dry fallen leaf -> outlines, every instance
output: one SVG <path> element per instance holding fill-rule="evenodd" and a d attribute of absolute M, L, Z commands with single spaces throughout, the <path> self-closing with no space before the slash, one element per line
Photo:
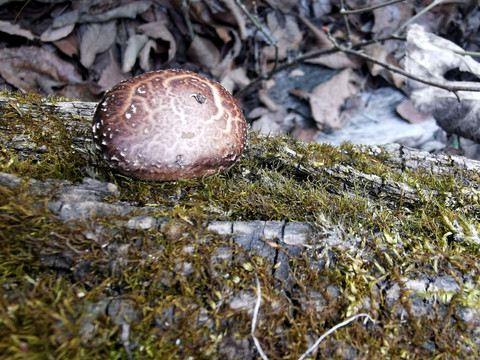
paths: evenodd
<path fill-rule="evenodd" d="M 404 76 L 398 74 L 390 71 L 379 65 L 371 62 L 367 62 L 367 65 L 372 76 L 376 76 L 380 75 L 400 89 L 406 80 Z M 365 53 L 370 56 L 384 63 L 400 67 L 397 61 L 392 57 L 389 54 L 383 46 L 378 44 L 371 44 L 363 48 Z"/>
<path fill-rule="evenodd" d="M 122 64 L 122 71 L 125 73 L 129 72 L 135 64 L 137 57 L 140 51 L 147 42 L 149 38 L 143 34 L 135 34 L 130 36 L 127 42 L 127 46 L 123 55 Z"/>
<path fill-rule="evenodd" d="M 102 91 L 107 90 L 111 88 L 116 84 L 125 79 L 125 75 L 122 71 L 121 67 L 119 63 L 112 54 L 113 50 L 108 50 L 108 60 L 105 67 L 101 70 L 101 74 L 99 79 L 97 83 Z"/>
<path fill-rule="evenodd" d="M 273 38 L 276 40 L 278 48 L 278 58 L 283 59 L 287 56 L 287 52 L 297 50 L 303 38 L 303 35 L 298 26 L 296 18 L 291 15 L 284 15 L 283 22 L 280 23 L 275 12 L 270 12 L 267 16 L 267 24 Z M 263 52 L 265 59 L 272 60 L 275 58 L 275 48 L 272 44 L 271 46 L 264 47 Z"/>
<path fill-rule="evenodd" d="M 249 84 L 250 80 L 247 76 L 244 68 L 238 68 L 227 72 L 225 76 L 219 81 L 225 89 L 231 93 L 234 91 L 237 86 L 243 87 Z"/>
<path fill-rule="evenodd" d="M 176 53 L 177 49 L 176 42 L 174 37 L 165 25 L 161 22 L 152 22 L 141 25 L 138 27 L 138 31 L 148 36 L 152 39 L 160 39 L 168 43 L 169 45 L 167 63 L 171 61 L 174 57 Z"/>
<path fill-rule="evenodd" d="M 75 27 L 75 24 L 69 24 L 59 28 L 54 28 L 50 27 L 45 30 L 40 37 L 40 40 L 44 42 L 53 42 L 64 38 L 71 34 Z"/>
<path fill-rule="evenodd" d="M 478 82 L 464 81 L 450 81 L 445 79 L 445 74 L 450 70 L 455 69 L 480 79 L 480 64 L 469 56 L 458 54 L 464 50 L 455 44 L 443 38 L 427 32 L 420 25 L 411 25 L 407 33 L 407 47 L 406 70 L 414 75 L 439 82 L 446 86 L 453 86 L 458 85 L 480 89 Z M 447 90 L 412 81 L 408 83 L 413 89 L 410 97 L 417 107 L 424 111 L 431 111 L 439 126 L 448 133 L 454 133 L 480 143 L 480 91 L 460 91 L 455 94 Z"/>
<path fill-rule="evenodd" d="M 71 64 L 58 58 L 55 54 L 44 49 L 31 46 L 33 47 L 26 47 L 8 48 L 0 49 L 0 58 L 2 65 L 0 68 L 0 73 L 7 82 L 24 91 L 32 91 L 37 92 L 40 86 L 48 87 L 53 85 L 57 87 L 70 83 L 77 84 L 82 82 L 82 78 Z"/>
<path fill-rule="evenodd" d="M 347 67 L 358 68 L 362 62 L 349 58 L 344 52 L 337 52 L 332 54 L 324 55 L 320 56 L 306 60 L 305 62 L 315 64 L 322 65 L 334 69 L 342 69 Z M 306 25 L 315 38 L 316 41 L 309 45 L 309 50 L 313 51 L 317 51 L 320 49 L 330 49 L 334 47 L 334 46 L 324 31 L 319 29 L 306 18 L 300 15 L 300 20 Z"/>
<path fill-rule="evenodd" d="M 456 85 L 469 86 L 478 88 L 478 82 L 456 81 L 447 81 L 444 76 L 449 70 L 456 69 L 462 72 L 471 74 L 480 79 L 480 64 L 471 57 L 466 55 L 462 55 L 458 53 L 464 51 L 461 47 L 443 38 L 427 32 L 420 25 L 413 25 L 409 27 L 407 34 L 407 54 L 405 62 L 405 67 L 406 71 L 415 76 L 443 83 L 445 85 Z M 470 91 L 463 91 L 456 94 L 450 91 L 409 80 L 408 84 L 413 89 L 411 97 L 417 107 L 427 112 L 438 98 L 449 97 L 454 98 L 458 95 L 461 99 L 480 100 L 480 92 Z"/>
<path fill-rule="evenodd" d="M 220 55 L 219 51 L 211 40 L 207 38 L 201 37 L 197 35 L 190 45 L 187 53 L 193 61 L 210 70 L 214 69 L 220 61 Z"/>
<path fill-rule="evenodd" d="M 238 5 L 235 2 L 235 0 L 223 0 L 223 2 L 227 7 L 235 19 L 236 22 L 238 26 L 238 30 L 240 34 L 240 39 L 245 40 L 248 36 L 247 31 L 246 29 L 244 16 Z"/>
<path fill-rule="evenodd" d="M 79 48 L 79 44 L 78 37 L 76 33 L 77 32 L 72 32 L 71 34 L 64 38 L 53 42 L 53 43 L 60 51 L 66 55 L 71 57 L 75 55 L 78 55 Z"/>
<path fill-rule="evenodd" d="M 106 51 L 115 41 L 117 33 L 116 25 L 115 21 L 108 21 L 110 22 L 100 24 L 96 23 L 93 23 L 81 26 L 83 31 L 80 40 L 80 62 L 88 69 L 93 63 L 97 54 Z"/>
<path fill-rule="evenodd" d="M 268 111 L 263 114 L 259 119 L 255 120 L 252 124 L 252 130 L 259 131 L 264 134 L 278 134 L 283 132 L 282 125 L 283 120 L 286 116 L 287 112 L 284 106 L 280 106 L 277 111 Z"/>
<path fill-rule="evenodd" d="M 411 5 L 401 2 L 394 4 L 378 8 L 373 11 L 374 17 L 374 25 L 371 31 L 378 37 L 382 37 L 392 33 L 395 30 L 409 18 L 412 16 L 412 12 Z M 375 5 L 380 4 L 385 2 L 383 1 L 373 1 L 368 5 Z"/>
<path fill-rule="evenodd" d="M 357 92 L 357 85 L 360 81 L 359 77 L 349 68 L 345 69 L 328 80 L 315 87 L 308 96 L 313 117 L 320 129 L 325 125 L 334 128 L 341 128 L 342 124 L 342 120 L 340 116 L 340 109 L 346 99 Z"/>
<path fill-rule="evenodd" d="M 404 119 L 409 122 L 413 124 L 421 122 L 427 120 L 432 115 L 429 113 L 423 112 L 415 108 L 414 104 L 410 99 L 406 99 L 399 104 L 396 108 L 396 112 Z"/>
<path fill-rule="evenodd" d="M 152 65 L 151 50 L 156 51 L 157 49 L 157 45 L 155 41 L 150 39 L 145 44 L 140 51 L 139 56 L 139 63 L 140 67 L 143 71 L 147 72 L 152 70 Z"/>
<path fill-rule="evenodd" d="M 20 36 L 26 38 L 30 40 L 34 40 L 35 36 L 30 30 L 24 29 L 20 26 L 17 24 L 13 24 L 7 21 L 0 21 L 0 32 L 3 32 L 11 35 L 15 35 Z"/>
<path fill-rule="evenodd" d="M 286 14 L 290 13 L 291 9 L 299 2 L 296 0 L 265 0 L 269 5 L 275 9 L 277 9 Z"/>
<path fill-rule="evenodd" d="M 112 20 L 124 18 L 129 18 L 134 19 L 140 14 L 148 10 L 152 5 L 151 1 L 133 1 L 120 6 L 112 8 L 113 9 L 100 13 L 82 13 L 77 21 L 79 23 L 89 23 L 106 22 Z"/>

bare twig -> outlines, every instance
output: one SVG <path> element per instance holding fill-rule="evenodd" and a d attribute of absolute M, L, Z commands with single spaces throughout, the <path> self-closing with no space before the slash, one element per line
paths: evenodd
<path fill-rule="evenodd" d="M 419 82 L 432 86 L 443 89 L 447 91 L 453 92 L 459 100 L 458 91 L 469 91 L 480 92 L 480 87 L 465 86 L 459 85 L 449 85 L 444 83 L 423 78 L 413 75 L 402 69 L 392 65 L 383 62 L 364 53 L 355 50 L 349 49 L 337 43 L 335 39 L 331 36 L 327 29 L 326 31 L 335 48 L 347 54 L 349 54 L 379 65 L 390 71 L 394 72 Z"/>
<path fill-rule="evenodd" d="M 182 0 L 181 3 L 181 9 L 183 17 L 188 29 L 189 36 L 191 41 L 193 41 L 195 37 L 195 34 L 193 28 L 188 11 L 189 4 L 188 6 L 187 1 L 188 0 Z"/>
<path fill-rule="evenodd" d="M 335 47 L 328 49 L 324 49 L 308 53 L 304 55 L 297 57 L 290 61 L 277 66 L 275 70 L 272 70 L 267 73 L 261 75 L 254 79 L 247 85 L 234 93 L 234 97 L 238 98 L 242 96 L 250 89 L 255 86 L 262 81 L 268 79 L 276 73 L 283 71 L 303 61 L 313 58 L 341 51 Z"/>
<path fill-rule="evenodd" d="M 463 50 L 454 50 L 452 49 L 453 52 L 460 55 L 464 56 L 479 57 L 480 57 L 480 52 L 476 52 Z"/>
<path fill-rule="evenodd" d="M 427 12 L 434 7 L 443 3 L 450 0 L 434 0 L 433 2 L 421 10 L 414 16 L 410 18 L 401 25 L 393 34 L 394 36 L 398 36 L 405 28 L 419 17 L 423 15 L 423 14 Z"/>
<path fill-rule="evenodd" d="M 384 7 L 390 5 L 401 2 L 403 2 L 406 0 L 393 0 L 385 3 L 372 6 L 359 9 L 351 10 L 347 10 L 342 7 L 343 8 L 339 12 L 344 15 L 356 14 L 374 10 L 378 8 Z"/>
<path fill-rule="evenodd" d="M 344 0 L 341 0 L 341 7 L 340 12 L 342 15 L 346 30 L 347 36 L 347 42 L 349 45 L 350 47 L 351 43 L 351 32 L 350 28 L 347 14 L 344 12 L 346 11 L 345 7 Z"/>
<path fill-rule="evenodd" d="M 236 3 L 249 19 L 254 25 L 265 37 L 270 45 L 274 46 L 275 50 L 275 57 L 274 66 L 272 70 L 267 73 L 267 78 L 270 78 L 273 73 L 275 73 L 278 63 L 278 44 L 276 40 L 271 35 L 248 10 L 243 3 L 239 0 L 235 0 Z"/>

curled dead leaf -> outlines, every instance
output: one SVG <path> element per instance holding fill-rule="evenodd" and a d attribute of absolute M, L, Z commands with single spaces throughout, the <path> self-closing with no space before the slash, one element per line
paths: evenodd
<path fill-rule="evenodd" d="M 81 26 L 80 53 L 80 62 L 88 69 L 93 63 L 97 54 L 106 51 L 115 42 L 117 31 L 115 20 L 100 24 L 96 23 L 87 24 Z"/>
<path fill-rule="evenodd" d="M 367 61 L 367 65 L 372 76 L 376 76 L 380 75 L 400 89 L 406 80 L 404 76 L 398 74 L 390 71 L 379 65 Z M 378 44 L 372 44 L 364 47 L 364 52 L 368 55 L 382 62 L 398 67 L 400 67 L 398 62 L 392 57 L 382 45 Z"/>
<path fill-rule="evenodd" d="M 357 86 L 362 80 L 349 68 L 347 68 L 332 77 L 328 80 L 315 87 L 309 95 L 309 100 L 313 117 L 316 122 L 318 127 L 321 128 L 326 125 L 332 128 L 341 128 L 342 124 L 342 120 L 340 116 L 340 109 L 347 99 L 357 91 Z"/>
<path fill-rule="evenodd" d="M 278 48 L 278 55 L 279 59 L 284 59 L 287 55 L 287 51 L 297 51 L 303 39 L 303 35 L 299 28 L 295 17 L 291 15 L 285 15 L 283 20 L 281 23 L 274 12 L 270 12 L 267 16 L 267 24 L 273 38 L 276 40 Z M 272 45 L 264 48 L 262 53 L 267 60 L 273 60 L 275 57 L 275 47 Z"/>
<path fill-rule="evenodd" d="M 24 91 L 38 91 L 39 86 L 48 87 L 54 86 L 58 87 L 69 83 L 78 84 L 82 82 L 82 78 L 76 71 L 73 65 L 59 58 L 55 54 L 44 49 L 31 46 L 33 47 L 26 47 L 8 48 L 0 49 L 0 57 L 2 60 L 2 65 L 0 68 L 0 73 L 7 82 Z"/>
<path fill-rule="evenodd" d="M 59 28 L 54 28 L 50 27 L 45 30 L 40 37 L 40 40 L 44 42 L 53 42 L 64 38 L 71 34 L 75 27 L 75 24 L 69 24 Z"/>
<path fill-rule="evenodd" d="M 149 38 L 143 34 L 136 34 L 131 36 L 130 36 L 127 42 L 127 46 L 123 55 L 122 66 L 122 71 L 125 73 L 129 72 L 135 64 L 137 57 L 140 51 L 147 42 Z"/>
<path fill-rule="evenodd" d="M 30 40 L 34 40 L 35 36 L 30 30 L 24 29 L 20 26 L 17 24 L 12 24 L 11 22 L 5 21 L 0 21 L 0 32 L 6 33 L 12 35 L 20 36 L 26 38 Z"/>
<path fill-rule="evenodd" d="M 176 53 L 177 49 L 176 42 L 174 37 L 165 25 L 161 22 L 152 22 L 141 25 L 138 27 L 138 31 L 146 35 L 152 39 L 159 39 L 168 43 L 169 45 L 167 62 L 172 61 Z M 154 46 L 149 45 L 151 49 Z"/>
<path fill-rule="evenodd" d="M 201 65 L 210 70 L 214 69 L 220 61 L 220 53 L 212 41 L 208 39 L 197 35 L 191 44 L 187 52 L 191 59 Z"/>

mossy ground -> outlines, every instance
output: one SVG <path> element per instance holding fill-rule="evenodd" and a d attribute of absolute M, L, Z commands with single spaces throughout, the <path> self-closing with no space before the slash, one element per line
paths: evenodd
<path fill-rule="evenodd" d="M 322 343 L 320 353 L 331 358 L 401 358 L 422 359 L 473 358 L 479 355 L 471 324 L 461 321 L 455 314 L 460 306 L 480 310 L 478 218 L 480 213 L 477 174 L 438 175 L 421 170 L 399 170 L 387 162 L 388 152 L 373 154 L 349 144 L 340 147 L 302 143 L 283 136 L 264 137 L 251 132 L 248 148 L 240 161 L 226 173 L 200 179 L 161 183 L 136 181 L 113 173 L 98 163 L 93 153 L 72 151 L 72 139 L 83 134 L 65 133 L 64 120 L 53 114 L 44 114 L 38 119 L 12 107 L 0 109 L 1 142 L 6 145 L 19 135 L 32 147 L 40 149 L 26 156 L 17 149 L 0 145 L 0 171 L 17 175 L 25 179 L 64 179 L 75 182 L 93 174 L 101 180 L 115 183 L 121 191 L 121 200 L 140 206 L 149 206 L 154 214 L 169 217 L 161 231 L 116 229 L 115 219 L 101 218 L 71 225 L 62 222 L 46 209 L 46 196 L 29 194 L 26 183 L 12 190 L 0 185 L 0 359 L 126 359 L 130 356 L 122 339 L 122 325 L 113 317 L 103 313 L 93 318 L 89 334 L 81 333 L 94 305 L 105 299 L 121 299 L 139 309 L 139 321 L 131 321 L 129 336 L 131 356 L 135 358 L 220 358 L 250 337 L 251 313 L 229 307 L 226 300 L 245 290 L 254 295 L 255 273 L 261 280 L 263 300 L 257 334 L 269 358 L 296 359 L 316 337 L 353 313 L 366 309 L 378 323 L 367 326 L 355 322 L 339 330 Z M 266 260 L 233 245 L 229 240 L 208 232 L 202 224 L 210 219 L 231 220 L 277 220 L 310 222 L 315 227 L 339 225 L 345 237 L 355 238 L 363 247 L 354 251 L 332 248 L 334 260 L 321 269 L 312 269 L 307 255 L 291 259 L 295 291 L 286 296 L 282 292 L 283 285 L 269 273 Z M 435 294 L 434 309 L 442 306 L 447 312 L 437 311 L 433 318 L 397 315 L 374 286 L 382 281 L 402 282 L 400 278 L 417 274 L 448 275 L 472 280 L 455 295 Z M 392 204 L 365 195 L 360 185 L 354 192 L 345 192 L 340 182 L 324 173 L 317 178 L 297 170 L 303 165 L 320 170 L 337 163 L 346 164 L 366 173 L 437 191 L 437 196 L 406 205 L 400 199 Z M 233 257 L 214 260 L 217 249 L 226 245 L 232 247 Z M 408 310 L 411 299 L 409 291 L 403 291 L 397 303 Z M 50 255 L 61 256 L 65 263 L 48 266 L 44 259 Z M 102 232 L 94 242 L 85 235 L 101 227 L 116 230 Z M 41 99 L 32 95 L 16 95 L 20 101 L 39 103 Z M 330 293 L 331 286 L 339 288 L 340 294 Z"/>

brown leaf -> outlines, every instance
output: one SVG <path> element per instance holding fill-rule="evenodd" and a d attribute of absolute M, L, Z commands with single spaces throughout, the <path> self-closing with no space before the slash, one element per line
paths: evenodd
<path fill-rule="evenodd" d="M 64 38 L 68 36 L 74 30 L 75 26 L 75 24 L 70 24 L 60 28 L 55 28 L 50 27 L 45 30 L 40 37 L 40 40 L 44 42 L 51 42 L 59 40 Z"/>
<path fill-rule="evenodd" d="M 151 57 L 150 55 L 152 50 L 156 51 L 157 47 L 156 42 L 153 40 L 148 40 L 145 44 L 140 51 L 139 56 L 139 62 L 140 68 L 144 71 L 151 71 L 152 69 L 152 64 Z"/>
<path fill-rule="evenodd" d="M 261 133 L 268 134 L 277 134 L 282 133 L 282 122 L 285 117 L 287 113 L 285 107 L 281 106 L 278 110 L 274 111 L 269 111 L 264 114 L 257 120 L 252 123 L 252 130 L 256 131 L 260 131 Z"/>
<path fill-rule="evenodd" d="M 302 127 L 295 127 L 293 131 L 292 132 L 292 137 L 306 142 L 310 142 L 314 141 L 319 131 L 317 127 L 310 127 L 306 128 Z"/>
<path fill-rule="evenodd" d="M 299 2 L 296 0 L 265 0 L 271 7 L 279 10 L 286 14 L 290 13 L 291 9 Z"/>
<path fill-rule="evenodd" d="M 219 81 L 225 89 L 231 93 L 232 93 L 234 89 L 238 86 L 242 87 L 248 85 L 251 80 L 247 77 L 245 69 L 241 68 L 238 68 L 227 72 L 227 74 Z"/>
<path fill-rule="evenodd" d="M 42 85 L 48 87 L 53 84 L 57 87 L 63 85 L 70 83 L 79 83 L 83 80 L 71 64 L 64 61 L 59 58 L 54 54 L 41 48 L 33 47 L 18 47 L 16 48 L 8 48 L 0 49 L 0 58 L 2 65 L 0 68 L 0 74 L 4 77 L 7 82 L 24 91 L 37 91 Z"/>
<path fill-rule="evenodd" d="M 73 32 L 65 38 L 53 42 L 56 47 L 66 55 L 71 57 L 74 55 L 78 55 L 79 48 L 79 44 L 78 37 L 76 33 L 77 32 Z"/>
<path fill-rule="evenodd" d="M 344 104 L 345 100 L 355 93 L 357 89 L 356 85 L 361 81 L 356 74 L 349 68 L 347 68 L 320 85 L 316 86 L 310 94 L 309 99 L 313 117 L 320 129 L 324 125 L 334 128 L 341 128 L 342 122 L 340 115 L 340 107 Z"/>
<path fill-rule="evenodd" d="M 378 37 L 387 36 L 385 35 L 390 34 L 395 30 L 409 18 L 412 16 L 412 12 L 411 5 L 404 3 L 400 2 L 392 5 L 382 7 L 375 10 L 373 12 L 375 20 L 374 22 L 374 26 L 371 31 Z M 370 5 L 374 5 L 383 3 L 383 1 L 372 1 Z"/>
<path fill-rule="evenodd" d="M 152 3 L 151 1 L 133 1 L 121 6 L 116 7 L 108 11 L 101 13 L 90 14 L 86 13 L 79 16 L 78 23 L 84 23 L 107 22 L 107 21 L 122 18 L 129 18 L 134 19 L 140 14 L 146 11 L 151 7 Z"/>
<path fill-rule="evenodd" d="M 376 76 L 381 75 L 392 83 L 398 88 L 401 88 L 406 79 L 405 77 L 396 73 L 390 71 L 379 65 L 367 61 L 368 68 L 372 76 Z M 384 63 L 390 64 L 395 66 L 400 67 L 397 61 L 392 57 L 388 53 L 382 45 L 376 44 L 371 44 L 363 48 L 366 54 Z"/>
<path fill-rule="evenodd" d="M 24 29 L 17 24 L 13 24 L 7 21 L 0 21 L 0 32 L 3 32 L 12 35 L 20 36 L 26 38 L 30 40 L 34 40 L 35 39 L 35 35 L 30 32 L 32 31 L 25 29 Z"/>
<path fill-rule="evenodd" d="M 245 40 L 248 36 L 248 34 L 246 29 L 244 16 L 239 7 L 235 2 L 234 0 L 223 0 L 224 3 L 230 11 L 231 14 L 233 15 L 238 26 L 238 30 L 240 34 L 240 39 Z"/>
<path fill-rule="evenodd" d="M 127 46 L 123 55 L 122 66 L 122 71 L 125 73 L 129 72 L 135 64 L 137 57 L 140 51 L 148 40 L 147 36 L 143 34 L 136 34 L 131 36 L 130 36 L 127 42 Z"/>
<path fill-rule="evenodd" d="M 191 44 L 189 48 L 187 53 L 193 61 L 208 69 L 212 69 L 216 67 L 220 60 L 220 55 L 219 51 L 216 47 L 211 40 L 197 35 Z"/>
<path fill-rule="evenodd" d="M 167 62 L 170 62 L 174 57 L 176 53 L 177 49 L 176 42 L 174 37 L 165 25 L 161 22 L 153 22 L 147 23 L 139 26 L 138 31 L 148 36 L 153 39 L 160 39 L 168 43 L 169 43 L 168 57 Z"/>
<path fill-rule="evenodd" d="M 125 75 L 122 71 L 121 66 L 112 54 L 113 50 L 109 50 L 105 68 L 101 71 L 101 75 L 98 81 L 98 84 L 101 90 L 103 91 L 107 90 L 111 88 L 116 84 L 125 79 Z"/>
<path fill-rule="evenodd" d="M 275 13 L 271 11 L 267 16 L 267 20 L 268 28 L 272 34 L 272 37 L 277 41 L 278 49 L 278 58 L 283 60 L 286 56 L 288 51 L 293 50 L 297 50 L 303 38 L 302 32 L 300 31 L 297 23 L 295 17 L 288 15 L 284 15 L 284 23 L 279 22 Z M 275 57 L 275 47 L 273 45 L 263 48 L 263 54 L 267 60 L 273 60 Z"/>
<path fill-rule="evenodd" d="M 409 99 L 408 99 L 401 102 L 396 108 L 396 112 L 404 119 L 409 122 L 413 124 L 421 122 L 427 120 L 432 115 L 429 113 L 423 112 L 415 108 L 413 102 Z"/>
<path fill-rule="evenodd" d="M 324 65 L 322 66 L 328 67 L 332 69 L 341 69 L 349 67 L 349 68 L 358 69 L 360 66 L 360 62 L 350 58 L 344 53 L 340 52 L 336 52 L 338 53 L 329 54 L 306 60 L 305 62 L 313 64 Z"/>
<path fill-rule="evenodd" d="M 96 23 L 89 24 L 81 26 L 83 31 L 80 42 L 80 62 L 88 69 L 93 63 L 97 54 L 106 51 L 115 41 L 117 33 L 116 24 L 114 20 L 109 22 L 100 24 Z"/>

